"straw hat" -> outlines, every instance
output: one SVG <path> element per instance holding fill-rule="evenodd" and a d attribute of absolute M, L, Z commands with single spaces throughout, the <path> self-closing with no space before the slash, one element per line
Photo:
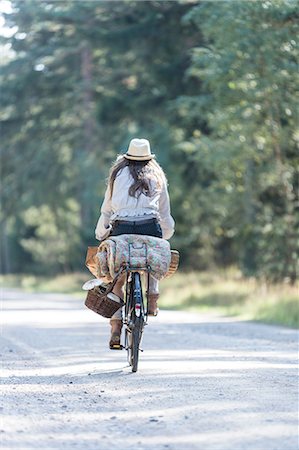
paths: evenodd
<path fill-rule="evenodd" d="M 131 140 L 127 151 L 124 155 L 125 158 L 132 160 L 140 161 L 144 161 L 149 160 L 155 158 L 155 155 L 151 153 L 150 144 L 148 140 L 144 139 L 141 139 L 135 138 Z"/>

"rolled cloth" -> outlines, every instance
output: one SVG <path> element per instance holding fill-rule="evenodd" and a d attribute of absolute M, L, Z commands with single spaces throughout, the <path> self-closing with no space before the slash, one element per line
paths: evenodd
<path fill-rule="evenodd" d="M 112 280 L 120 270 L 122 266 L 129 264 L 132 267 L 141 269 L 150 266 L 152 276 L 158 280 L 162 279 L 168 271 L 171 260 L 171 252 L 169 242 L 163 239 L 150 236 L 125 234 L 124 235 L 112 236 L 108 239 L 102 242 L 99 247 L 96 255 L 99 262 L 99 271 L 98 276 L 106 278 L 108 280 Z"/>

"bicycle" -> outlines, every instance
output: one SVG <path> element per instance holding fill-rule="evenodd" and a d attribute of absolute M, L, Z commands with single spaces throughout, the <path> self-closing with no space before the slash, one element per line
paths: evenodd
<path fill-rule="evenodd" d="M 115 301 L 110 300 L 107 296 L 112 290 L 114 285 L 111 281 L 106 287 L 106 291 L 99 294 L 89 287 L 89 291 L 85 304 L 88 308 L 104 317 L 111 318 L 116 311 L 124 305 L 125 312 L 123 323 L 125 326 L 125 347 L 119 342 L 112 348 L 120 350 L 126 348 L 128 360 L 133 372 L 137 372 L 139 355 L 144 328 L 147 324 L 149 304 L 149 290 L 147 287 L 146 299 L 145 303 L 142 290 L 141 275 L 146 273 L 147 277 L 147 286 L 149 287 L 150 274 L 157 274 L 161 280 L 161 267 L 155 266 L 155 258 L 149 257 L 147 243 L 143 242 L 140 247 L 140 241 L 134 246 L 134 242 L 128 242 L 129 254 L 125 253 L 125 262 L 122 263 L 116 275 L 114 275 L 114 283 L 126 272 L 125 291 L 125 302 L 115 306 Z M 99 247 L 89 247 L 86 259 L 86 265 L 94 276 L 101 279 L 98 269 L 94 270 L 100 262 L 94 260 Z M 171 250 L 171 260 L 167 271 L 162 277 L 170 277 L 177 269 L 179 261 L 179 253 L 175 250 Z M 164 255 L 169 250 L 162 246 L 159 250 L 159 254 Z M 149 265 L 149 261 L 153 261 L 153 266 Z"/>
<path fill-rule="evenodd" d="M 140 348 L 143 335 L 144 328 L 147 324 L 148 314 L 148 290 L 146 297 L 146 305 L 144 301 L 142 287 L 141 276 L 142 272 L 147 274 L 147 286 L 149 286 L 149 275 L 151 270 L 149 266 L 141 268 L 134 268 L 128 264 L 126 268 L 125 308 L 124 320 L 125 330 L 125 348 L 127 351 L 127 357 L 129 365 L 132 367 L 132 372 L 137 372 L 138 366 L 139 352 L 144 350 Z"/>

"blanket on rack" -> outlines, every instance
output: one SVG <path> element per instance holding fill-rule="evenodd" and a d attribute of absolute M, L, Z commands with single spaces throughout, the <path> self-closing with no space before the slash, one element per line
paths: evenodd
<path fill-rule="evenodd" d="M 131 267 L 139 269 L 150 267 L 152 276 L 158 280 L 162 279 L 166 274 L 169 268 L 171 260 L 171 252 L 169 242 L 163 239 L 145 235 L 141 235 L 123 234 L 125 235 L 112 236 L 101 243 L 98 249 L 97 257 L 99 262 L 99 272 L 96 276 L 112 281 L 122 267 L 128 265 Z"/>

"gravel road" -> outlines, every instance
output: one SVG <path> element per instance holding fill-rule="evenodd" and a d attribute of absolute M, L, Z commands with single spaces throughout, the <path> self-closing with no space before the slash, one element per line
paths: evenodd
<path fill-rule="evenodd" d="M 109 333 L 109 323 L 84 307 L 83 299 L 57 294 L 30 294 L 15 290 L 4 290 L 2 294 L 3 300 L 1 350 L 2 368 L 1 449 L 122 450 L 219 450 L 298 450 L 297 419 L 297 332 L 286 328 L 262 325 L 229 318 L 180 312 L 161 311 L 157 318 L 152 318 L 146 329 L 138 372 L 134 375 L 127 366 L 125 351 L 110 351 L 107 344 Z"/>

